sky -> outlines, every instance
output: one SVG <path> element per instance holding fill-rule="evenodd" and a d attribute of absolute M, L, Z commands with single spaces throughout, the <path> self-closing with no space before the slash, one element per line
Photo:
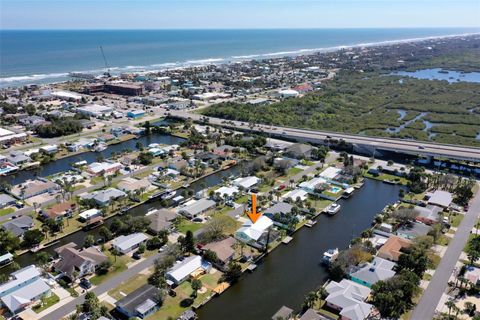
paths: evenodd
<path fill-rule="evenodd" d="M 372 28 L 459 27 L 480 27 L 480 0 L 46 0 L 0 0 L 0 29 L 175 29 L 282 28 Z"/>

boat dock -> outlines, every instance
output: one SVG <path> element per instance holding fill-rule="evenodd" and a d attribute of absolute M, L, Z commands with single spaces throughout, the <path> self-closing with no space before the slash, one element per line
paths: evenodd
<path fill-rule="evenodd" d="M 252 263 L 253 264 L 250 264 L 247 268 L 247 269 L 249 272 L 253 272 L 257 267 L 257 265 Z"/>
<path fill-rule="evenodd" d="M 291 242 L 293 239 L 292 237 L 288 236 L 286 236 L 282 241 L 283 244 L 287 244 Z"/>
<path fill-rule="evenodd" d="M 305 227 L 306 226 L 310 228 L 314 226 L 317 222 L 316 220 L 309 220 L 305 223 Z"/>

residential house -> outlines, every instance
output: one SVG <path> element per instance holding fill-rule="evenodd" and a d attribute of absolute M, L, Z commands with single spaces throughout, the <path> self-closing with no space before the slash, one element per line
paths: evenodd
<path fill-rule="evenodd" d="M 40 147 L 40 151 L 45 153 L 48 154 L 52 155 L 58 152 L 58 146 L 56 145 L 45 145 Z"/>
<path fill-rule="evenodd" d="M 320 173 L 320 177 L 322 177 L 326 179 L 327 180 L 333 180 L 341 173 L 342 169 L 334 167 L 328 167 Z"/>
<path fill-rule="evenodd" d="M 108 188 L 108 189 L 96 191 L 89 194 L 87 194 L 80 197 L 83 199 L 92 199 L 100 206 L 105 207 L 103 206 L 108 206 L 111 202 L 117 200 L 126 196 L 126 193 L 122 191 L 115 188 Z"/>
<path fill-rule="evenodd" d="M 191 277 L 196 277 L 204 273 L 209 271 L 212 265 L 205 261 L 201 257 L 197 255 L 193 255 L 177 263 L 172 267 L 169 270 L 166 274 L 166 278 L 174 285 L 178 285 Z"/>
<path fill-rule="evenodd" d="M 329 295 L 326 297 L 326 305 L 338 311 L 342 320 L 363 320 L 367 318 L 372 310 L 373 306 L 364 302 L 370 294 L 371 289 L 346 279 L 344 279 L 339 283 L 332 280 L 325 288 Z"/>
<path fill-rule="evenodd" d="M 350 274 L 350 279 L 354 282 L 370 288 L 374 284 L 379 281 L 382 281 L 390 278 L 394 276 L 395 274 L 394 268 L 396 264 L 393 262 L 377 257 L 375 257 L 373 261 L 369 263 L 366 263 L 354 268 Z"/>
<path fill-rule="evenodd" d="M 70 243 L 55 249 L 55 251 L 61 259 L 54 265 L 54 269 L 72 280 L 83 277 L 83 276 L 94 273 L 101 263 L 107 261 L 108 257 L 95 247 L 91 247 L 79 250 L 75 248 L 77 244 Z"/>
<path fill-rule="evenodd" d="M 27 156 L 23 153 L 18 151 L 13 151 L 8 154 L 7 158 L 10 163 L 16 166 L 20 166 L 24 164 L 29 163 L 31 160 L 31 158 Z"/>
<path fill-rule="evenodd" d="M 163 230 L 168 230 L 172 229 L 172 223 L 178 216 L 174 210 L 164 209 L 159 209 L 152 212 L 147 213 L 146 218 L 150 220 L 150 225 L 149 223 L 148 229 L 151 233 L 156 234 Z"/>
<path fill-rule="evenodd" d="M 239 242 L 231 236 L 227 238 L 222 240 L 209 243 L 202 247 L 202 250 L 209 250 L 214 252 L 222 265 L 227 265 L 233 259 L 235 252 L 234 245 Z"/>
<path fill-rule="evenodd" d="M 440 215 L 443 210 L 443 209 L 435 205 L 427 205 L 426 207 L 416 206 L 415 205 L 414 210 L 418 212 L 418 217 L 417 215 L 416 220 L 423 223 L 428 225 L 432 225 L 440 221 Z"/>
<path fill-rule="evenodd" d="M 151 183 L 147 180 L 149 179 L 135 179 L 130 177 L 126 177 L 128 178 L 123 179 L 117 184 L 117 188 L 122 191 L 126 193 L 134 193 L 138 191 L 144 191 L 148 189 L 151 185 Z"/>
<path fill-rule="evenodd" d="M 423 223 L 418 222 L 414 222 L 406 225 L 404 225 L 397 229 L 396 234 L 396 235 L 401 237 L 407 239 L 411 240 L 420 236 L 424 236 L 428 234 L 428 232 L 433 228 Z"/>
<path fill-rule="evenodd" d="M 11 194 L 17 198 L 24 200 L 44 193 L 53 192 L 59 189 L 58 185 L 50 181 L 42 179 L 38 179 L 36 180 L 28 180 L 23 183 L 13 186 L 12 191 L 11 189 Z"/>
<path fill-rule="evenodd" d="M 122 235 L 112 240 L 112 247 L 114 248 L 123 254 L 126 254 L 137 248 L 142 244 L 143 244 L 148 240 L 148 236 L 143 233 L 132 233 L 134 234 L 126 235 Z"/>
<path fill-rule="evenodd" d="M 13 205 L 16 203 L 16 200 L 12 197 L 6 194 L 1 193 L 0 196 L 0 209 L 4 208 L 8 206 Z"/>
<path fill-rule="evenodd" d="M 114 174 L 123 168 L 122 164 L 121 164 L 117 162 L 113 163 L 105 162 L 98 163 L 100 162 L 94 162 L 90 164 L 89 164 L 87 168 L 87 172 L 93 176 L 108 175 L 112 175 Z"/>
<path fill-rule="evenodd" d="M 299 187 L 311 194 L 315 194 L 316 193 L 316 189 L 320 186 L 327 183 L 327 180 L 321 177 L 317 177 L 310 180 L 300 183 Z"/>
<path fill-rule="evenodd" d="M 223 159 L 230 159 L 233 154 L 233 150 L 238 148 L 228 145 L 223 145 L 218 147 L 213 150 L 213 153 Z"/>
<path fill-rule="evenodd" d="M 464 278 L 468 280 L 476 286 L 479 286 L 480 284 L 480 268 L 473 266 L 468 266 L 466 267 L 466 271 L 464 277 Z"/>
<path fill-rule="evenodd" d="M 50 288 L 42 278 L 40 270 L 33 264 L 12 273 L 10 280 L 0 285 L 0 307 L 6 307 L 11 313 L 15 314 L 33 304 L 43 297 L 48 297 L 51 293 Z"/>
<path fill-rule="evenodd" d="M 431 194 L 429 199 L 428 200 L 428 204 L 435 205 L 439 206 L 443 208 L 448 208 L 452 202 L 453 198 L 452 194 L 450 192 L 439 190 L 437 190 Z"/>
<path fill-rule="evenodd" d="M 182 170 L 183 169 L 188 167 L 188 163 L 186 160 L 182 159 L 170 159 L 172 160 L 168 160 L 168 168 L 176 170 L 181 172 Z"/>
<path fill-rule="evenodd" d="M 246 190 L 248 190 L 253 187 L 257 185 L 261 182 L 261 179 L 257 177 L 253 176 L 248 176 L 250 177 L 243 177 L 238 178 L 233 181 L 233 185 L 234 185 L 240 188 L 241 187 L 245 189 Z"/>
<path fill-rule="evenodd" d="M 378 250 L 377 255 L 378 257 L 392 261 L 398 261 L 399 256 L 402 254 L 402 249 L 408 248 L 413 244 L 410 240 L 395 236 L 392 235 L 382 247 Z"/>
<path fill-rule="evenodd" d="M 146 284 L 127 295 L 120 300 L 116 302 L 116 310 L 128 318 L 135 318 L 137 317 L 143 319 L 152 314 L 158 309 L 159 298 L 161 293 L 159 289 L 154 286 Z"/>
<path fill-rule="evenodd" d="M 219 194 L 220 196 L 221 197 L 225 199 L 233 199 L 234 195 L 239 193 L 239 191 L 238 187 L 234 186 L 223 186 L 216 190 L 215 189 L 215 194 Z"/>
<path fill-rule="evenodd" d="M 79 215 L 79 217 L 80 221 L 85 222 L 91 219 L 102 216 L 102 211 L 94 208 L 81 212 Z"/>
<path fill-rule="evenodd" d="M 297 159 L 311 159 L 312 152 L 314 149 L 314 147 L 310 145 L 298 143 L 295 143 L 288 147 L 285 151 L 285 155 Z"/>
<path fill-rule="evenodd" d="M 256 222 L 252 224 L 251 221 L 247 221 L 242 227 L 237 230 L 235 234 L 235 238 L 245 243 L 252 244 L 257 243 L 261 245 L 265 245 L 267 240 L 267 236 L 268 232 L 272 229 L 273 225 L 273 221 L 263 214 Z M 269 241 L 271 242 L 272 240 L 270 237 Z"/>
<path fill-rule="evenodd" d="M 178 209 L 178 213 L 192 219 L 205 212 L 209 210 L 214 208 L 216 205 L 215 201 L 204 198 L 197 200 L 193 200 L 186 202 L 183 206 Z"/>
<path fill-rule="evenodd" d="M 310 308 L 305 311 L 299 319 L 300 320 L 329 320 L 329 319 L 319 314 L 314 310 Z"/>
<path fill-rule="evenodd" d="M 42 209 L 40 213 L 40 216 L 45 219 L 52 218 L 50 219 L 58 220 L 62 219 L 64 217 L 71 217 L 76 207 L 75 203 L 70 201 L 66 201 L 66 202 L 59 203 L 54 205 L 48 209 Z"/>
<path fill-rule="evenodd" d="M 271 319 L 274 320 L 282 319 L 283 320 L 287 320 L 292 318 L 293 316 L 293 309 L 290 308 L 285 306 L 282 306 L 272 317 Z"/>
<path fill-rule="evenodd" d="M 0 227 L 6 231 L 10 231 L 14 236 L 21 238 L 25 232 L 25 231 L 29 230 L 34 227 L 34 222 L 33 220 L 30 216 L 24 215 L 18 217 L 8 221 L 2 224 Z"/>
<path fill-rule="evenodd" d="M 273 164 L 274 167 L 277 168 L 281 169 L 286 170 L 295 166 L 298 165 L 299 161 L 299 160 L 296 159 L 283 157 L 284 158 L 275 158 Z"/>
<path fill-rule="evenodd" d="M 284 194 L 281 198 L 281 199 L 285 200 L 290 199 L 293 201 L 297 201 L 295 200 L 299 199 L 302 201 L 306 200 L 308 198 L 308 194 L 305 190 L 301 189 L 294 189 Z"/>

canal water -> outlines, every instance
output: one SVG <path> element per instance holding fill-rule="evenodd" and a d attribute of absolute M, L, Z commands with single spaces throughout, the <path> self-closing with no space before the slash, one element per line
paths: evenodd
<path fill-rule="evenodd" d="M 265 258 L 256 270 L 251 274 L 247 274 L 237 283 L 220 296 L 215 298 L 197 311 L 200 320 L 215 320 L 219 319 L 238 320 L 261 320 L 270 319 L 283 304 L 298 311 L 306 294 L 326 281 L 328 272 L 319 264 L 323 252 L 330 248 L 346 249 L 351 239 L 360 235 L 362 231 L 369 227 L 375 215 L 379 212 L 388 204 L 398 200 L 400 186 L 386 184 L 378 181 L 366 179 L 365 185 L 360 189 L 349 199 L 339 201 L 342 207 L 339 213 L 332 217 L 320 214 L 317 224 L 312 228 L 303 228 L 294 235 L 294 240 L 287 245 L 281 245 Z"/>
<path fill-rule="evenodd" d="M 39 177 L 44 177 L 71 169 L 71 164 L 81 161 L 86 161 L 89 163 L 95 162 L 99 156 L 103 157 L 105 159 L 109 158 L 114 152 L 119 153 L 127 149 L 132 150 L 136 150 L 136 145 L 139 141 L 145 146 L 154 143 L 164 144 L 168 145 L 179 144 L 186 140 L 181 138 L 169 135 L 156 133 L 152 133 L 151 135 L 145 136 L 141 136 L 138 138 L 125 141 L 117 144 L 109 145 L 108 148 L 101 152 L 87 152 L 64 158 L 51 162 L 34 170 L 26 170 L 20 171 L 14 175 L 5 176 L 0 178 L 1 181 L 6 181 L 11 184 L 15 184 L 22 183 L 27 180 L 34 178 L 35 175 Z"/>
<path fill-rule="evenodd" d="M 188 187 L 195 192 L 219 184 L 226 177 L 231 177 L 240 174 L 241 166 L 235 166 L 225 170 L 217 172 L 204 178 L 197 180 Z M 100 239 L 99 231 L 100 227 L 92 230 L 86 231 L 82 230 L 61 239 L 53 245 L 48 247 L 43 250 L 53 256 L 55 256 L 54 249 L 71 242 L 76 243 L 79 247 L 83 246 L 86 235 L 93 235 L 96 240 Z M 153 200 L 153 201 L 142 204 L 129 210 L 126 214 L 134 216 L 144 216 L 151 208 L 161 208 L 160 200 Z M 17 263 L 22 267 L 35 263 L 35 254 L 28 252 L 16 258 L 15 261 Z M 0 274 L 8 274 L 13 271 L 8 267 L 0 268 Z M 111 222 L 111 218 L 104 223 L 107 227 Z"/>

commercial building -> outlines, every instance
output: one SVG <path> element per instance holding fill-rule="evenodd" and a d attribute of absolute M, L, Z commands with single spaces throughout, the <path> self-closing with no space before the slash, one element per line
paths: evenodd
<path fill-rule="evenodd" d="M 103 117 L 101 116 L 108 117 L 114 110 L 114 108 L 109 106 L 102 105 L 96 104 L 88 104 L 90 105 L 86 105 L 79 107 L 77 107 L 76 110 L 77 112 L 88 116 L 97 117 Z"/>
<path fill-rule="evenodd" d="M 128 112 L 127 113 L 127 117 L 133 119 L 141 118 L 141 117 L 145 116 L 145 111 L 143 110 L 132 110 Z"/>

